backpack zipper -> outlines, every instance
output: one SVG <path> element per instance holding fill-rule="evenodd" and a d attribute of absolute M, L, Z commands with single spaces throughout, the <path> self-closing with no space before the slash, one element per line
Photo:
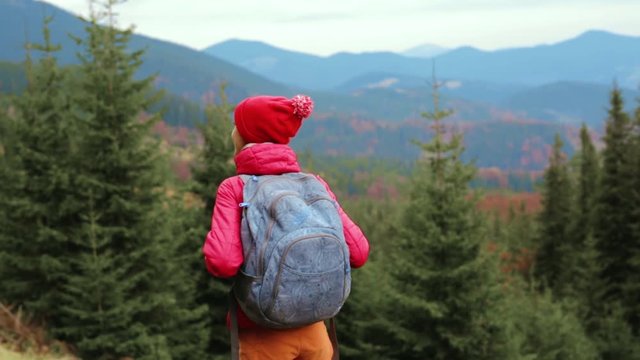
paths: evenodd
<path fill-rule="evenodd" d="M 254 250 L 256 246 L 256 242 L 253 233 L 254 233 L 251 227 L 251 223 L 248 219 L 247 213 L 249 208 L 245 207 L 243 212 L 243 216 L 247 219 L 247 227 L 249 231 L 249 234 L 252 240 L 250 250 L 247 254 L 250 255 Z M 252 195 L 250 199 L 243 199 L 243 201 L 250 204 L 257 195 L 260 190 L 265 183 L 271 182 L 279 178 L 273 175 L 269 175 L 271 177 L 258 184 L 253 195 Z M 260 256 L 258 259 L 258 264 L 257 268 L 260 276 L 264 275 L 264 271 L 262 271 L 262 261 Z M 249 182 L 247 181 L 244 186 Z M 271 227 L 272 225 L 268 226 Z"/>
<path fill-rule="evenodd" d="M 261 270 L 260 271 L 261 276 L 264 275 L 265 270 L 264 259 L 264 255 L 271 236 L 272 229 L 275 223 L 275 220 L 273 215 L 275 206 L 283 197 L 288 196 L 295 196 L 300 195 L 296 192 L 291 191 L 287 191 L 278 195 L 271 203 L 269 210 L 270 219 L 269 223 L 267 227 L 265 239 L 260 250 L 258 258 L 259 263 L 257 268 Z"/>
<path fill-rule="evenodd" d="M 265 252 L 270 239 L 273 227 L 275 224 L 274 210 L 276 203 L 286 196 L 297 196 L 301 198 L 298 192 L 288 191 L 280 194 L 273 200 L 269 209 L 270 219 L 268 226 L 266 231 L 265 240 L 260 251 L 258 259 L 259 261 L 258 268 L 260 271 L 261 276 L 263 276 L 266 270 L 265 268 L 264 259 Z M 308 206 L 318 201 L 323 200 L 329 201 L 333 202 L 333 199 L 325 196 L 318 196 L 305 202 Z"/>
<path fill-rule="evenodd" d="M 252 201 L 258 193 L 263 186 L 268 183 L 277 180 L 281 180 L 283 175 L 261 175 L 264 176 L 269 176 L 271 177 L 258 184 L 254 193 L 251 198 L 250 200 L 244 200 L 250 203 L 252 202 Z M 299 181 L 301 180 L 299 179 L 294 179 L 286 178 L 289 180 L 294 182 Z"/>

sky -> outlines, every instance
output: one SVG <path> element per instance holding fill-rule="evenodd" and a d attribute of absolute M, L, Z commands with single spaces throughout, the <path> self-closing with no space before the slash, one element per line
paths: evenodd
<path fill-rule="evenodd" d="M 554 43 L 574 37 L 588 30 L 605 30 L 620 34 L 640 36 L 640 0 L 296 0 L 128 0 L 115 8 L 122 26 L 135 25 L 136 32 L 156 38 L 171 41 L 199 49 L 230 39 L 259 40 L 282 48 L 324 56 L 340 52 L 392 51 L 400 52 L 422 44 L 433 44 L 449 48 L 472 46 L 486 50 Z M 88 14 L 88 0 L 45 0 L 75 14 Z"/>

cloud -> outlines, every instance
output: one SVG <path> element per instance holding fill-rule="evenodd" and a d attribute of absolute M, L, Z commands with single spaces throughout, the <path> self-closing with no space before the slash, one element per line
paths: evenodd
<path fill-rule="evenodd" d="M 453 1 L 449 0 L 435 0 L 433 1 L 423 1 L 413 4 L 413 11 L 422 12 L 459 12 L 463 13 L 476 12 L 495 12 L 517 10 L 522 11 L 534 9 L 557 7 L 558 6 L 580 8 L 581 11 L 590 11 L 590 7 L 594 6 L 605 6 L 629 4 L 638 4 L 638 0 L 536 0 L 457 0 Z"/>
<path fill-rule="evenodd" d="M 345 13 L 340 13 L 337 12 L 333 13 L 313 13 L 301 15 L 298 15 L 287 17 L 279 21 L 296 23 L 297 22 L 303 23 L 304 22 L 320 22 L 342 20 L 349 20 L 353 19 L 353 14 Z"/>

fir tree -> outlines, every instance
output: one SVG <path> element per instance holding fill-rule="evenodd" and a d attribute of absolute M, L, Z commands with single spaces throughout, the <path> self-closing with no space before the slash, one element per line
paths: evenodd
<path fill-rule="evenodd" d="M 365 267 L 352 271 L 352 284 L 350 296 L 337 317 L 336 321 L 341 355 L 349 359 L 360 359 L 365 360 L 382 359 L 385 355 L 380 351 L 387 340 L 384 329 L 388 328 L 387 323 L 383 317 L 385 294 L 389 293 L 388 282 L 388 275 L 382 265 L 388 260 L 387 255 L 394 243 L 384 243 L 395 238 L 395 232 L 391 230 L 391 224 L 395 224 L 399 215 L 397 203 L 384 200 L 376 200 L 363 198 L 342 203 L 345 210 L 360 227 L 366 235 L 372 248 L 378 249 L 371 254 Z"/>
<path fill-rule="evenodd" d="M 232 125 L 231 116 L 233 108 L 228 102 L 225 92 L 225 86 L 221 86 L 218 104 L 210 104 L 205 110 L 206 122 L 197 125 L 204 141 L 192 168 L 193 180 L 193 192 L 201 201 L 201 206 L 193 209 L 192 215 L 191 238 L 193 242 L 188 243 L 188 248 L 184 251 L 193 254 L 191 264 L 192 272 L 198 276 L 198 292 L 197 301 L 201 304 L 206 304 L 209 308 L 208 322 L 209 336 L 208 350 L 211 355 L 229 353 L 229 339 L 228 332 L 225 326 L 225 318 L 228 308 L 228 295 L 230 287 L 221 280 L 213 278 L 206 270 L 202 256 L 201 248 L 206 234 L 210 229 L 212 209 L 215 203 L 217 188 L 222 181 L 236 173 L 232 160 L 234 148 L 231 138 Z"/>
<path fill-rule="evenodd" d="M 597 293 L 600 287 L 597 280 L 598 270 L 594 235 L 596 228 L 597 202 L 599 191 L 600 165 L 597 152 L 591 139 L 588 128 L 583 124 L 580 134 L 580 150 L 576 155 L 579 166 L 578 171 L 575 201 L 570 233 L 570 252 L 564 282 L 567 286 L 567 295 L 571 296 L 581 304 L 580 313 L 582 319 L 587 320 L 591 316 L 598 299 Z"/>
<path fill-rule="evenodd" d="M 542 199 L 543 209 L 539 217 L 540 227 L 535 266 L 535 276 L 557 294 L 563 291 L 568 281 L 566 274 L 572 253 L 569 241 L 570 229 L 570 223 L 572 216 L 572 207 L 571 186 L 568 167 L 565 155 L 562 151 L 563 143 L 560 136 L 556 134 L 552 153 L 549 160 L 549 165 L 545 172 Z"/>
<path fill-rule="evenodd" d="M 208 105 L 205 111 L 205 122 L 197 125 L 203 140 L 203 145 L 198 153 L 196 161 L 192 168 L 194 183 L 193 191 L 204 201 L 203 213 L 210 223 L 211 212 L 213 208 L 218 185 L 227 178 L 235 174 L 235 168 L 232 161 L 234 149 L 231 134 L 233 128 L 231 116 L 234 108 L 228 101 L 225 91 L 226 86 L 222 85 L 220 89 L 219 104 L 213 103 Z"/>
<path fill-rule="evenodd" d="M 638 106 L 635 111 L 634 118 L 634 124 L 632 134 L 632 145 L 630 167 L 630 183 L 631 196 L 630 203 L 632 207 L 630 216 L 632 236 L 632 243 L 629 248 L 630 256 L 630 265 L 632 268 L 632 272 L 636 274 L 640 273 L 640 99 L 638 99 Z M 640 282 L 636 277 L 630 276 L 626 285 L 626 291 L 628 294 L 629 312 L 630 316 L 629 320 L 635 335 L 640 338 Z"/>
<path fill-rule="evenodd" d="M 574 248 L 578 248 L 582 247 L 587 239 L 592 238 L 596 225 L 596 208 L 599 188 L 600 168 L 598 154 L 591 140 L 588 128 L 583 124 L 580 134 L 580 138 L 581 148 L 579 154 L 579 166 L 578 182 L 576 202 L 576 216 L 574 230 Z"/>
<path fill-rule="evenodd" d="M 496 357 L 493 346 L 497 343 L 492 336 L 493 326 L 489 316 L 493 288 L 490 280 L 491 274 L 487 264 L 481 257 L 481 247 L 483 240 L 481 219 L 476 212 L 474 200 L 469 199 L 469 183 L 474 177 L 474 167 L 459 160 L 463 151 L 461 135 L 455 134 L 445 139 L 445 128 L 442 122 L 451 112 L 439 109 L 438 84 L 434 81 L 434 111 L 422 114 L 426 118 L 433 121 L 435 135 L 429 143 L 419 143 L 424 157 L 416 164 L 408 205 L 401 220 L 393 263 L 390 270 L 392 291 L 389 295 L 388 332 L 385 351 L 386 358 L 421 359 L 491 359 Z"/>
<path fill-rule="evenodd" d="M 7 205 L 8 197 L 11 193 L 16 174 L 15 171 L 16 167 L 10 156 L 6 152 L 13 146 L 12 144 L 15 140 L 15 136 L 12 122 L 9 116 L 9 101 L 7 96 L 0 94 L 0 294 L 5 294 L 5 281 L 8 277 L 6 271 L 6 267 L 7 261 L 5 260 L 7 247 L 6 244 L 9 238 L 8 233 L 8 213 L 10 210 Z M 4 295 L 0 295 L 0 301 L 7 301 Z"/>
<path fill-rule="evenodd" d="M 509 286 L 505 288 L 501 299 L 500 314 L 504 323 L 504 328 L 509 340 L 504 358 L 509 360 L 544 359 L 552 360 L 559 359 L 570 359 L 593 360 L 600 359 L 594 345 L 585 332 L 579 318 L 567 310 L 564 303 L 554 299 L 553 295 L 548 291 L 539 292 L 522 283 L 518 278 L 514 278 Z"/>
<path fill-rule="evenodd" d="M 341 356 L 349 359 L 360 360 L 388 359 L 390 351 L 395 346 L 393 340 L 388 337 L 389 324 L 394 323 L 383 316 L 385 307 L 386 295 L 390 292 L 388 275 L 382 265 L 385 259 L 370 259 L 365 267 L 352 273 L 352 289 L 349 299 L 338 315 L 336 321 Z M 373 239 L 367 234 L 369 240 Z"/>
<path fill-rule="evenodd" d="M 73 125 L 69 120 L 70 100 L 65 88 L 67 72 L 58 66 L 55 56 L 60 47 L 52 44 L 49 29 L 50 18 L 45 20 L 43 30 L 44 44 L 29 44 L 26 65 L 28 84 L 26 91 L 11 101 L 12 115 L 8 116 L 6 108 L 2 110 L 4 134 L 0 194 L 0 207 L 4 213 L 0 217 L 0 261 L 3 265 L 1 278 L 0 300 L 23 305 L 40 320 L 46 320 L 49 325 L 54 326 L 59 322 L 58 306 L 61 300 L 60 292 L 68 272 L 68 263 L 65 258 L 68 245 L 68 236 L 77 223 L 78 204 L 71 201 L 70 195 L 74 187 L 73 176 L 75 172 L 70 161 L 75 136 Z M 31 56 L 35 50 L 39 60 L 34 62 Z"/>
<path fill-rule="evenodd" d="M 609 114 L 606 126 L 606 133 L 604 137 L 605 147 L 603 154 L 603 168 L 600 194 L 598 198 L 598 222 L 596 230 L 596 248 L 598 252 L 601 280 L 604 287 L 602 303 L 613 303 L 620 302 L 628 319 L 632 316 L 630 309 L 638 303 L 630 292 L 637 280 L 638 266 L 633 263 L 630 256 L 639 246 L 634 241 L 633 226 L 634 222 L 633 215 L 634 204 L 633 195 L 638 189 L 633 189 L 632 153 L 632 125 L 631 120 L 624 110 L 623 100 L 619 88 L 614 88 L 611 94 Z"/>
<path fill-rule="evenodd" d="M 158 116 L 144 117 L 144 113 L 157 98 L 151 90 L 153 78 L 133 79 L 141 63 L 142 51 L 129 52 L 127 48 L 132 31 L 116 29 L 113 11 L 116 0 L 108 0 L 103 3 L 104 11 L 92 13 L 86 25 L 86 38 L 77 40 L 82 47 L 80 72 L 74 100 L 77 104 L 76 120 L 81 124 L 82 134 L 79 144 L 79 154 L 75 160 L 78 182 L 75 196 L 83 202 L 82 225 L 73 234 L 73 255 L 68 259 L 71 267 L 62 304 L 64 325 L 55 329 L 56 334 L 75 344 L 82 358 L 99 359 L 113 359 L 129 356 L 139 359 L 187 359 L 200 356 L 203 350 L 201 328 L 197 321 L 203 310 L 183 308 L 190 293 L 179 293 L 175 285 L 189 281 L 179 269 L 189 264 L 176 264 L 176 251 L 171 229 L 163 211 L 166 181 L 160 170 L 162 159 L 159 144 L 150 137 L 150 129 Z"/>

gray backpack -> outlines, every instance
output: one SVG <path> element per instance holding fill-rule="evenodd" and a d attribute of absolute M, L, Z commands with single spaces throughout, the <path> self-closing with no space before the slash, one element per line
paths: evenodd
<path fill-rule="evenodd" d="M 290 173 L 281 175 L 241 176 L 244 182 L 243 213 L 241 228 L 241 235 L 244 253 L 244 263 L 233 285 L 233 295 L 244 312 L 250 319 L 261 326 L 279 329 L 297 327 L 332 318 L 339 312 L 350 292 L 351 279 L 348 247 L 344 239 L 343 226 L 336 203 L 329 195 L 323 184 L 313 175 L 301 173 Z"/>

